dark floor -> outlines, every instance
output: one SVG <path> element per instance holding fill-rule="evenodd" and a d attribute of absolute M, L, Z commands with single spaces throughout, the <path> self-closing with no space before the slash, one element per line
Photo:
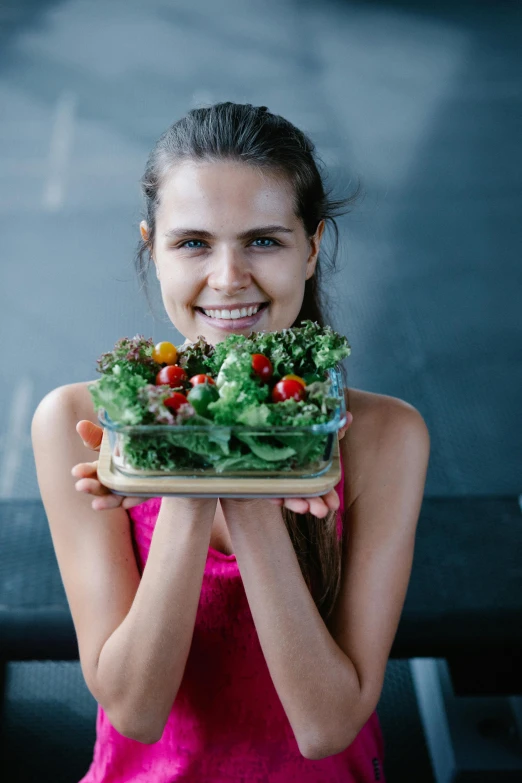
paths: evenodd
<path fill-rule="evenodd" d="M 264 105 L 310 132 L 340 194 L 351 192 L 360 178 L 365 195 L 352 214 L 339 220 L 342 240 L 338 275 L 329 282 L 339 304 L 330 319 L 349 339 L 353 351 L 347 363 L 350 386 L 402 398 L 421 410 L 431 432 L 431 456 L 426 489 L 428 495 L 513 494 L 520 493 L 521 287 L 522 136 L 521 5 L 509 2 L 350 2 L 346 0 L 226 0 L 220 3 L 159 0 L 38 2 L 7 0 L 0 7 L 0 229 L 1 233 L 0 326 L 3 353 L 0 416 L 0 498 L 33 498 L 39 495 L 29 437 L 30 418 L 39 400 L 55 386 L 95 378 L 95 359 L 121 336 L 137 334 L 182 341 L 162 313 L 159 297 L 153 318 L 133 276 L 132 257 L 141 210 L 138 184 L 150 146 L 165 128 L 192 107 L 223 99 Z M 93 703 L 81 682 L 77 664 L 12 664 L 2 749 L 34 766 L 34 781 L 44 756 L 49 766 L 68 751 L 79 775 L 88 761 L 87 749 L 93 737 Z M 423 752 L 406 661 L 391 661 L 380 708 L 387 737 L 390 783 L 429 782 L 428 772 L 412 764 L 412 755 Z"/>

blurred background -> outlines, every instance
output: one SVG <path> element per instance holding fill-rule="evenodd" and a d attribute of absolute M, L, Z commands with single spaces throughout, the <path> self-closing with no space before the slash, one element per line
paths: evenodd
<path fill-rule="evenodd" d="M 349 339 L 353 351 L 347 362 L 349 386 L 405 399 L 423 414 L 432 436 L 427 496 L 516 495 L 521 491 L 521 397 L 522 83 L 521 57 L 522 5 L 513 2 L 296 0 L 195 0 L 62 0 L 3 0 L 0 6 L 0 212 L 1 240 L 0 327 L 3 349 L 0 418 L 0 498 L 7 501 L 39 499 L 30 438 L 30 419 L 42 396 L 59 385 L 96 378 L 95 360 L 121 337 L 137 334 L 182 343 L 163 311 L 153 274 L 150 278 L 157 305 L 151 313 L 133 271 L 133 258 L 142 211 L 139 182 L 149 150 L 162 132 L 191 108 L 227 100 L 266 106 L 310 133 L 339 196 L 349 194 L 360 180 L 364 194 L 350 215 L 338 220 L 341 237 L 337 274 L 328 283 L 338 299 L 332 321 Z M 58 752 L 73 765 L 63 780 L 77 780 L 87 769 L 94 740 L 95 703 L 85 687 L 78 662 L 9 662 L 6 676 L 0 764 L 13 763 L 19 780 L 30 780 Z M 432 772 L 407 661 L 390 660 L 379 712 L 387 740 L 390 780 L 430 781 Z"/>

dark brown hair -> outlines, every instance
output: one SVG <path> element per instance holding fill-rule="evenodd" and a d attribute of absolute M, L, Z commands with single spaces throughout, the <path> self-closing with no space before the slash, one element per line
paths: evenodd
<path fill-rule="evenodd" d="M 295 213 L 301 220 L 308 238 L 315 234 L 320 221 L 324 220 L 333 227 L 335 241 L 331 257 L 320 251 L 314 275 L 306 281 L 301 309 L 293 325 L 297 326 L 307 318 L 324 325 L 326 296 L 321 284 L 325 271 L 335 271 L 339 240 L 336 217 L 346 213 L 359 196 L 360 186 L 347 198 L 334 200 L 326 190 L 320 162 L 311 139 L 282 116 L 270 113 L 266 107 L 226 102 L 193 110 L 169 127 L 161 136 L 150 153 L 141 183 L 145 199 L 146 219 L 149 231 L 147 242 L 140 240 L 136 253 L 135 268 L 148 300 L 147 274 L 154 246 L 157 208 L 161 197 L 161 187 L 171 168 L 182 160 L 215 161 L 230 160 L 284 175 L 291 183 L 295 197 Z M 338 538 L 336 512 L 329 512 L 326 518 L 320 519 L 310 514 L 296 514 L 283 507 L 282 511 L 305 581 L 325 622 L 330 615 L 339 592 L 341 577 L 343 537 Z M 324 266 L 329 260 L 329 270 Z"/>

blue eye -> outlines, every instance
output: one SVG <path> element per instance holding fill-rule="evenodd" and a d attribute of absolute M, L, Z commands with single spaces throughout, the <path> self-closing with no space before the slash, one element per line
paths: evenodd
<path fill-rule="evenodd" d="M 279 245 L 277 241 L 271 238 L 263 237 L 256 239 L 252 242 L 268 242 L 273 244 L 256 245 L 257 247 L 268 248 Z M 189 247 L 190 243 L 200 243 L 200 246 L 203 241 L 198 239 L 190 239 L 192 240 L 187 240 L 178 246 L 181 248 L 187 247 L 187 249 L 200 249 L 200 247 L 196 247 L 192 246 Z"/>
<path fill-rule="evenodd" d="M 274 244 L 278 244 L 273 239 L 264 237 L 266 238 L 261 238 L 254 240 L 255 242 L 259 241 L 266 242 L 270 242 Z M 261 247 L 271 247 L 271 245 L 264 245 Z"/>
<path fill-rule="evenodd" d="M 196 240 L 189 240 L 183 243 L 182 243 L 181 247 L 184 247 L 189 244 L 187 243 L 194 242 L 201 242 L 201 240 L 194 239 Z"/>

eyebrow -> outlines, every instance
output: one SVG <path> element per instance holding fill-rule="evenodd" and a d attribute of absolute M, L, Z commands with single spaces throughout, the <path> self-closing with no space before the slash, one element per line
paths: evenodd
<path fill-rule="evenodd" d="M 237 239 L 242 240 L 269 233 L 294 233 L 294 230 L 280 225 L 268 225 L 250 229 L 237 235 Z M 212 233 L 205 230 L 179 227 L 168 230 L 164 235 L 168 239 L 177 238 L 182 238 L 193 237 L 196 235 L 205 239 L 214 239 L 215 237 Z"/>

